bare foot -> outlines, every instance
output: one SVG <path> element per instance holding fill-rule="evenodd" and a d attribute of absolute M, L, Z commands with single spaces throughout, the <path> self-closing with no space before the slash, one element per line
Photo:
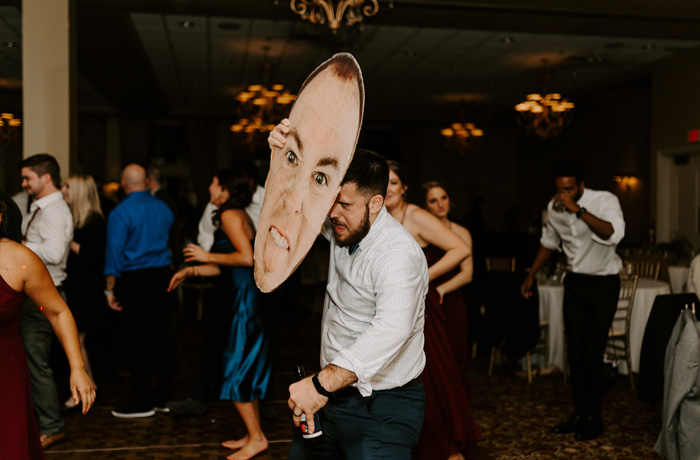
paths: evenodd
<path fill-rule="evenodd" d="M 248 460 L 267 449 L 268 445 L 266 438 L 261 438 L 263 439 L 248 442 L 242 449 L 226 457 L 229 460 Z"/>
<path fill-rule="evenodd" d="M 239 449 L 245 446 L 248 442 L 248 435 L 246 435 L 246 436 L 240 439 L 236 440 L 232 440 L 226 441 L 221 443 L 223 447 L 230 449 Z"/>

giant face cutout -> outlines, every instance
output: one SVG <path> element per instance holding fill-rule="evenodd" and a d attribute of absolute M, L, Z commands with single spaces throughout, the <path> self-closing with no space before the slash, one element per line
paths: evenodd
<path fill-rule="evenodd" d="M 290 128 L 284 148 L 272 150 L 270 168 L 265 186 L 266 192 L 258 223 L 254 254 L 255 280 L 262 292 L 270 292 L 279 286 L 300 264 L 320 232 L 325 219 L 340 189 L 340 185 L 355 149 L 363 116 L 364 96 L 363 82 L 359 66 L 353 57 L 345 52 L 335 55 L 316 69 L 306 80 L 292 108 L 289 118 Z"/>

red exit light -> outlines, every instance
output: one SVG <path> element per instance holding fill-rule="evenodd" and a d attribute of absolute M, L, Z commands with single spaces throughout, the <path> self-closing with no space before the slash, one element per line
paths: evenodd
<path fill-rule="evenodd" d="M 688 131 L 688 142 L 696 142 L 700 141 L 700 129 L 695 129 Z"/>

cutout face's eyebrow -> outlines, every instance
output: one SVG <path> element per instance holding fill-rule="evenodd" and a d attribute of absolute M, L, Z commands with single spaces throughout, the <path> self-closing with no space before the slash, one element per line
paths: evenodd
<path fill-rule="evenodd" d="M 294 139 L 297 145 L 300 152 L 304 151 L 303 150 L 303 144 L 296 129 L 295 128 L 291 128 L 288 134 L 289 135 L 291 135 Z"/>
<path fill-rule="evenodd" d="M 336 158 L 332 157 L 323 157 L 317 162 L 317 166 L 320 167 L 330 166 L 337 170 L 338 168 L 338 161 Z"/>

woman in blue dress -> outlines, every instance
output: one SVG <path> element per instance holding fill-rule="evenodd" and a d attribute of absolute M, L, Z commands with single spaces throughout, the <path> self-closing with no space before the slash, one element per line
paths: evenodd
<path fill-rule="evenodd" d="M 271 368 L 268 356 L 269 341 L 263 329 L 263 321 L 258 308 L 258 293 L 253 274 L 253 242 L 255 235 L 255 226 L 244 210 L 252 198 L 252 181 L 242 168 L 232 167 L 223 170 L 216 174 L 209 188 L 212 203 L 219 207 L 213 219 L 216 226 L 214 243 L 209 253 L 193 243 L 184 249 L 186 262 L 200 262 L 204 265 L 189 266 L 177 272 L 172 279 L 168 290 L 174 289 L 189 276 L 216 276 L 215 288 L 217 301 L 224 302 L 231 310 L 232 319 L 228 343 L 224 356 L 224 378 L 220 398 L 224 400 L 232 400 L 246 427 L 248 433 L 241 439 L 222 442 L 223 446 L 237 451 L 226 458 L 230 460 L 247 460 L 268 448 L 268 442 L 261 428 L 258 407 L 258 400 L 265 397 L 270 379 Z"/>

